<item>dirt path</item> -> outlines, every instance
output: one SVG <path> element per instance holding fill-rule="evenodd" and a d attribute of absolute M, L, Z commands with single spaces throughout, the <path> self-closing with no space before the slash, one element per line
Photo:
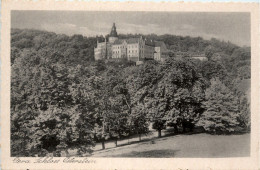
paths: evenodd
<path fill-rule="evenodd" d="M 250 155 L 250 134 L 224 136 L 220 135 L 196 134 L 192 135 L 180 135 L 167 137 L 153 140 L 155 142 L 148 141 L 111 149 L 106 149 L 108 150 L 94 152 L 93 157 L 198 157 L 204 158 L 207 157 L 215 158 L 218 157 L 244 157 Z"/>
<path fill-rule="evenodd" d="M 133 146 L 138 143 L 143 143 L 141 142 L 149 141 L 152 139 L 156 139 L 158 134 L 158 132 L 154 130 L 151 130 L 148 134 L 144 135 L 141 135 L 141 141 L 139 141 L 139 137 L 138 135 L 134 135 L 128 138 L 124 139 L 118 140 L 117 145 L 118 143 L 118 147 L 116 147 L 115 142 L 114 140 L 110 140 L 105 142 L 105 150 L 102 150 L 102 145 L 101 143 L 97 143 L 95 147 L 93 149 L 95 153 L 107 152 L 108 151 L 112 149 L 116 149 L 129 146 Z M 162 136 L 163 136 L 167 135 L 172 134 L 172 129 L 170 128 L 166 130 L 162 130 Z M 77 153 L 77 151 L 75 150 L 69 150 L 70 156 L 75 156 Z M 63 153 L 64 155 L 65 157 L 65 153 Z"/>

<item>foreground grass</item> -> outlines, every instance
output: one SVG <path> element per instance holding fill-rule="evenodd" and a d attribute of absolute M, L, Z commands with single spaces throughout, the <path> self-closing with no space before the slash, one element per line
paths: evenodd
<path fill-rule="evenodd" d="M 226 136 L 222 135 L 196 134 L 191 135 L 180 135 L 168 137 L 163 138 L 152 141 L 144 142 L 132 145 L 106 150 L 102 152 L 94 152 L 93 157 L 155 157 L 153 158 L 160 157 L 198 157 L 207 157 L 211 158 L 224 157 L 245 157 L 250 156 L 250 134 L 236 135 L 230 135 Z"/>

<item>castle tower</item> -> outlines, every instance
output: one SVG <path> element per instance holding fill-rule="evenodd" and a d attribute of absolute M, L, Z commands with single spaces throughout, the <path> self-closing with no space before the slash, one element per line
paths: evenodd
<path fill-rule="evenodd" d="M 118 38 L 118 37 L 115 24 L 114 22 L 109 36 L 109 41 L 110 43 L 114 43 Z"/>

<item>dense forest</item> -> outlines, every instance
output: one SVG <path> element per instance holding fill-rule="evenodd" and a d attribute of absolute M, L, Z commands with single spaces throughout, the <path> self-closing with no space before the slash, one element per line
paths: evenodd
<path fill-rule="evenodd" d="M 250 82 L 250 72 L 251 58 L 250 47 L 240 47 L 229 42 L 220 41 L 216 39 L 204 40 L 199 37 L 195 38 L 170 35 L 141 35 L 149 39 L 164 41 L 168 48 L 174 51 L 205 53 L 209 61 L 202 61 L 186 57 L 180 58 L 170 57 L 163 63 L 149 60 L 142 65 L 137 66 L 132 62 L 124 61 L 94 61 L 94 50 L 97 40 L 102 41 L 105 37 L 85 37 L 81 35 L 70 36 L 35 30 L 11 29 L 11 156 L 43 156 L 53 151 L 57 156 L 60 151 L 67 151 L 71 149 L 78 149 L 78 154 L 91 153 L 96 142 L 102 142 L 104 149 L 106 139 L 115 140 L 134 134 L 142 135 L 148 133 L 149 122 L 153 124 L 153 128 L 158 131 L 158 137 L 162 136 L 161 131 L 167 126 L 173 126 L 176 134 L 190 131 L 199 126 L 204 128 L 207 133 L 216 134 L 226 134 L 246 132 L 250 131 L 250 108 L 246 88 L 241 86 L 245 81 Z M 140 35 L 118 35 L 122 38 L 133 37 Z"/>

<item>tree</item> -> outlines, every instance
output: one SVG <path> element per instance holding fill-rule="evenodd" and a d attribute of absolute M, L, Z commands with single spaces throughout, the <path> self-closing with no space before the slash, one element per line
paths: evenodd
<path fill-rule="evenodd" d="M 165 123 L 165 121 L 175 127 L 175 132 L 179 132 L 177 126 L 180 125 L 182 126 L 184 133 L 187 126 L 192 130 L 193 124 L 195 120 L 203 111 L 201 107 L 201 103 L 204 99 L 204 93 L 205 83 L 203 79 L 199 73 L 198 73 L 194 64 L 191 60 L 187 59 L 177 60 L 171 59 L 166 61 L 165 65 L 162 65 L 158 71 L 162 73 L 163 76 L 160 78 L 158 82 L 151 91 L 151 99 L 147 101 L 151 103 L 154 99 L 154 107 L 150 107 L 157 109 L 162 113 L 154 113 L 156 116 L 161 115 L 160 121 L 157 124 L 159 128 L 163 127 L 162 123 Z"/>
<path fill-rule="evenodd" d="M 21 56 L 16 58 L 12 66 L 11 85 L 11 145 L 11 155 L 19 155 L 17 156 L 27 155 L 27 157 L 30 153 L 30 151 L 27 147 L 28 142 L 29 144 L 30 138 L 29 133 L 32 126 L 31 122 L 38 114 L 37 109 L 36 111 L 35 106 L 34 99 L 35 91 L 39 91 L 39 87 L 37 79 L 39 74 L 40 74 L 39 70 L 35 69 L 39 64 L 40 58 L 35 54 L 33 50 L 30 54 L 28 50 L 21 53 Z"/>
<path fill-rule="evenodd" d="M 153 122 L 152 128 L 157 130 L 158 132 L 158 136 L 160 139 L 161 135 L 161 130 L 165 129 L 166 127 L 165 122 L 166 124 L 165 114 L 166 116 L 167 106 L 167 100 L 165 96 L 165 90 L 161 83 L 158 86 L 157 84 L 157 88 L 151 89 L 148 91 L 148 95 L 146 96 L 144 100 L 146 108 L 148 111 L 148 116 L 151 122 Z M 156 85 L 152 86 L 155 87 L 156 87 Z"/>
<path fill-rule="evenodd" d="M 244 95 L 241 95 L 240 100 L 239 111 L 240 109 L 240 115 L 238 119 L 238 120 L 240 123 L 240 128 L 241 126 L 244 130 L 249 131 L 250 131 L 251 127 L 251 117 L 250 104 L 247 99 L 248 98 Z"/>
<path fill-rule="evenodd" d="M 232 55 L 229 55 L 225 57 L 222 57 L 221 61 L 222 63 L 225 67 L 230 76 L 231 79 L 235 79 L 238 77 L 243 78 L 241 79 L 246 79 L 252 77 L 250 76 L 251 60 L 251 51 L 250 47 L 236 48 L 233 51 Z"/>
<path fill-rule="evenodd" d="M 235 132 L 236 128 L 239 124 L 238 119 L 240 115 L 239 110 L 238 99 L 231 90 L 226 87 L 218 78 L 211 80 L 211 85 L 206 91 L 206 100 L 203 104 L 205 109 L 205 111 L 201 116 L 197 125 L 203 126 L 206 131 L 215 134 L 230 133 Z"/>
<path fill-rule="evenodd" d="M 127 118 L 131 111 L 131 107 L 129 103 L 128 97 L 128 93 L 122 76 L 122 72 L 119 72 L 121 68 L 117 68 L 109 64 L 105 70 L 101 69 L 102 72 L 99 77 L 99 81 L 97 81 L 95 86 L 97 91 L 96 96 L 98 96 L 96 100 L 98 104 L 97 106 L 98 116 L 100 121 L 99 122 L 99 126 L 103 127 L 101 131 L 96 131 L 99 137 L 102 142 L 103 149 L 105 149 L 105 145 L 104 143 L 105 139 L 111 137 L 116 139 L 116 144 L 117 146 L 117 141 L 122 135 L 124 136 L 128 135 Z"/>
<path fill-rule="evenodd" d="M 158 65 L 158 63 L 152 61 L 148 62 L 147 62 L 143 65 L 138 66 L 132 69 L 131 68 L 126 70 L 126 77 L 127 87 L 130 98 L 132 108 L 135 111 L 131 111 L 130 118 L 130 124 L 132 128 L 131 128 L 134 132 L 139 134 L 140 135 L 142 133 L 146 133 L 148 128 L 148 120 L 153 121 L 155 117 L 153 116 L 157 113 L 155 113 L 156 102 L 152 97 L 151 98 L 154 87 L 157 83 L 163 73 L 161 73 L 157 71 Z M 144 113 L 148 111 L 148 114 Z"/>
<path fill-rule="evenodd" d="M 105 140 L 109 138 L 109 127 L 108 129 L 109 116 L 111 107 L 109 99 L 109 93 L 110 91 L 106 88 L 107 86 L 106 82 L 102 76 L 96 76 L 94 75 L 90 77 L 91 86 L 93 87 L 94 93 L 92 96 L 94 101 L 98 107 L 95 108 L 96 115 L 95 132 L 95 137 L 97 140 L 101 140 L 102 144 L 102 149 L 105 149 Z"/>
<path fill-rule="evenodd" d="M 232 83 L 232 90 L 239 99 L 239 108 L 240 114 L 239 119 L 241 131 L 250 131 L 251 121 L 250 101 L 250 79 L 248 80 L 237 78 Z"/>
<path fill-rule="evenodd" d="M 129 117 L 129 122 L 131 130 L 134 134 L 138 134 L 139 136 L 139 141 L 141 141 L 141 136 L 142 134 L 146 134 L 150 131 L 149 130 L 148 128 L 149 124 L 146 111 L 144 105 L 140 104 L 137 104 L 133 109 L 130 116 Z"/>
<path fill-rule="evenodd" d="M 118 110 L 117 112 L 114 112 L 110 114 L 109 123 L 109 133 L 111 137 L 115 139 L 115 144 L 117 148 L 117 144 L 118 138 L 119 140 L 122 136 L 126 136 L 129 135 L 129 127 L 127 122 L 128 116 L 127 112 L 122 110 Z"/>
<path fill-rule="evenodd" d="M 251 70 L 250 65 L 246 65 L 241 67 L 238 69 L 238 76 L 242 79 L 250 79 L 251 77 Z"/>
<path fill-rule="evenodd" d="M 205 78 L 209 83 L 211 79 L 214 78 L 218 77 L 221 81 L 223 81 L 227 79 L 229 79 L 227 70 L 226 69 L 223 64 L 219 63 L 220 62 L 210 61 L 202 61 L 198 66 L 199 70 L 204 78 Z"/>
<path fill-rule="evenodd" d="M 79 78 L 75 75 L 83 75 L 81 67 L 72 68 L 66 67 L 62 64 L 49 62 L 47 58 L 41 56 L 40 52 L 36 54 L 34 51 L 27 53 L 19 58 L 17 58 L 12 66 L 12 101 L 11 99 L 12 111 L 11 115 L 12 123 L 12 140 L 18 139 L 21 140 L 24 145 L 23 150 L 20 154 L 24 154 L 28 153 L 32 156 L 39 155 L 43 156 L 48 152 L 60 152 L 62 149 L 66 151 L 70 148 L 77 148 L 79 152 L 91 152 L 91 148 L 93 145 L 93 134 L 94 122 L 93 122 L 95 114 L 93 106 L 94 104 L 88 96 L 90 96 L 87 85 L 88 81 L 84 78 Z M 13 151 L 15 151 L 16 143 L 12 143 Z M 12 151 L 13 156 L 17 154 Z M 22 128 L 18 127 L 23 124 Z M 23 114 L 23 117 L 18 115 Z"/>
<path fill-rule="evenodd" d="M 204 52 L 206 56 L 208 59 L 209 60 L 211 60 L 212 57 L 215 52 L 217 52 L 217 50 L 212 46 L 210 45 L 206 47 Z"/>
<path fill-rule="evenodd" d="M 145 98 L 149 95 L 150 91 L 153 86 L 157 81 L 158 73 L 156 70 L 158 63 L 151 61 L 147 61 L 144 65 L 134 66 L 126 68 L 124 73 L 124 77 L 126 84 L 127 94 L 125 97 L 125 101 L 129 109 L 129 117 L 128 121 L 130 128 L 130 133 L 139 134 L 140 139 L 142 133 L 147 133 L 148 128 L 149 124 L 149 117 L 147 113 L 148 111 L 145 102 Z"/>

